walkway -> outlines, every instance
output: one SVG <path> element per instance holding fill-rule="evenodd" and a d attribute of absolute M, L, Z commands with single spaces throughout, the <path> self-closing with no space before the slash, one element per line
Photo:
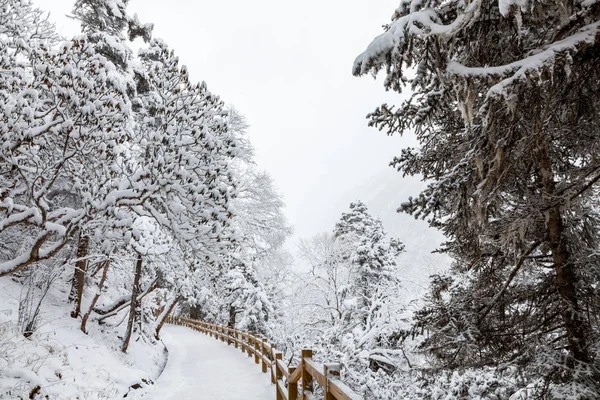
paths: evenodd
<path fill-rule="evenodd" d="M 161 331 L 161 337 L 169 351 L 169 358 L 165 369 L 155 384 L 155 389 L 144 396 L 144 400 L 250 400 L 273 400 L 275 396 L 275 386 L 270 383 L 269 375 L 261 373 L 261 368 L 254 363 L 254 358 L 250 358 L 239 350 L 213 338 L 185 327 L 172 325 L 165 325 Z"/>

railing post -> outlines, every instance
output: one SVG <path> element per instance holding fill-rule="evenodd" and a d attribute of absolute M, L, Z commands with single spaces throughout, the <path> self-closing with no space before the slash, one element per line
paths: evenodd
<path fill-rule="evenodd" d="M 278 381 L 282 378 L 282 372 L 279 368 L 277 361 L 282 359 L 282 354 L 281 352 L 277 352 L 275 353 L 276 373 L 275 377 L 276 381 L 275 383 L 276 395 L 276 400 L 283 400 L 283 396 L 281 394 L 279 390 L 279 385 Z"/>
<path fill-rule="evenodd" d="M 266 338 L 263 337 L 262 340 L 262 346 L 261 350 L 262 358 L 262 372 L 265 373 L 267 372 L 267 364 L 265 358 L 267 357 L 266 350 Z"/>
<path fill-rule="evenodd" d="M 238 333 L 237 329 L 234 328 L 233 330 L 234 344 L 235 348 L 238 348 L 238 342 L 239 336 L 238 338 Z"/>
<path fill-rule="evenodd" d="M 302 373 L 302 394 L 304 398 L 305 393 L 308 393 L 313 391 L 312 377 L 305 368 L 305 364 L 304 359 L 307 358 L 312 358 L 313 352 L 309 349 L 304 349 L 301 351 L 302 363 L 301 361 Z"/>
<path fill-rule="evenodd" d="M 324 364 L 324 374 L 326 382 L 326 387 L 324 388 L 325 396 L 325 400 L 336 400 L 334 396 L 330 391 L 329 387 L 331 378 L 340 378 L 341 364 Z"/>
<path fill-rule="evenodd" d="M 276 344 L 272 343 L 271 344 L 271 351 L 270 355 L 271 363 L 271 383 L 277 384 L 276 383 L 276 378 L 277 360 L 275 356 L 276 354 Z"/>
<path fill-rule="evenodd" d="M 247 349 L 248 357 L 251 357 L 252 355 L 252 340 L 251 342 L 252 336 L 252 332 L 248 331 L 247 334 L 247 341 L 248 339 Z"/>
<path fill-rule="evenodd" d="M 260 337 L 256 336 L 254 342 L 254 347 L 255 363 L 258 364 L 259 364 L 260 360 L 259 362 L 260 356 L 259 358 L 260 343 L 259 338 Z"/>
<path fill-rule="evenodd" d="M 241 351 L 244 352 L 246 351 L 245 342 L 245 334 L 244 332 L 240 332 L 240 333 Z"/>
<path fill-rule="evenodd" d="M 296 381 L 296 383 L 292 383 L 288 382 L 288 400 L 297 400 L 298 394 L 298 385 Z M 297 369 L 294 367 L 289 367 L 288 371 L 290 375 Z"/>

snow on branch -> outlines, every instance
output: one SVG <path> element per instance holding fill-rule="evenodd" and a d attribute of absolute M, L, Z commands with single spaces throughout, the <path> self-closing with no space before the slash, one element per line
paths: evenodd
<path fill-rule="evenodd" d="M 522 59 L 509 64 L 491 67 L 469 67 L 455 61 L 449 61 L 447 68 L 447 73 L 465 78 L 474 77 L 504 76 L 509 74 L 513 75 L 504 79 L 491 87 L 488 92 L 488 96 L 501 95 L 507 95 L 506 91 L 507 87 L 519 81 L 528 79 L 526 78 L 533 74 L 539 74 L 543 68 L 554 63 L 560 55 L 568 57 L 582 48 L 595 42 L 596 38 L 600 33 L 600 20 L 582 28 L 574 34 L 566 38 L 553 43 L 547 46 L 539 52 Z"/>

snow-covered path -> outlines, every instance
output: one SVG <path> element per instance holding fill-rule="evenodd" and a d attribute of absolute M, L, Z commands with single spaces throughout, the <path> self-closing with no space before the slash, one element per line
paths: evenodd
<path fill-rule="evenodd" d="M 181 326 L 165 325 L 161 332 L 162 339 L 169 351 L 169 358 L 165 369 L 155 384 L 155 389 L 144 396 L 144 400 L 268 400 L 275 399 L 275 386 L 271 385 L 269 375 L 263 374 L 260 367 L 254 363 L 254 358 L 250 358 L 239 350 L 234 347 L 206 335 Z"/>

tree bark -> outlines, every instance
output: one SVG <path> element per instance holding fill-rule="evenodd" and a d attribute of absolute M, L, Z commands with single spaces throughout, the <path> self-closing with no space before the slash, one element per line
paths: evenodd
<path fill-rule="evenodd" d="M 116 311 L 121 309 L 122 307 L 130 304 L 131 297 L 124 296 L 122 297 L 117 300 L 112 304 L 108 306 L 99 307 L 94 309 L 93 311 L 97 314 L 101 315 L 105 315 L 110 314 Z"/>
<path fill-rule="evenodd" d="M 203 320 L 204 318 L 204 314 L 202 310 L 202 307 L 197 305 L 193 305 L 195 306 L 190 306 L 189 310 L 190 318 L 192 319 L 199 320 Z"/>
<path fill-rule="evenodd" d="M 127 351 L 136 321 L 139 320 L 141 312 L 140 307 L 141 299 L 137 299 L 140 292 L 140 284 L 142 272 L 142 255 L 138 254 L 134 272 L 134 280 L 133 284 L 130 304 L 129 317 L 126 334 L 121 350 L 124 354 Z"/>
<path fill-rule="evenodd" d="M 17 272 L 34 263 L 52 258 L 56 254 L 69 243 L 69 235 L 73 235 L 72 229 L 68 229 L 68 233 L 59 243 L 47 247 L 51 247 L 51 249 L 46 248 L 43 256 L 40 255 L 41 246 L 45 244 L 53 236 L 52 232 L 45 232 L 39 235 L 29 251 L 29 254 L 26 259 L 23 259 L 19 256 L 5 262 L 0 263 L 0 278 Z"/>
<path fill-rule="evenodd" d="M 131 296 L 125 301 L 120 300 L 110 307 L 110 311 L 102 311 L 97 308 L 94 309 L 94 312 L 99 314 L 102 316 L 97 318 L 97 321 L 100 323 L 106 319 L 114 316 L 127 307 L 131 305 Z M 157 280 L 154 280 L 147 288 L 138 295 L 137 299 L 140 301 L 147 295 L 157 288 Z"/>
<path fill-rule="evenodd" d="M 562 301 L 560 312 L 567 332 L 569 352 L 575 360 L 588 363 L 591 359 L 587 345 L 587 333 L 585 321 L 582 319 L 581 312 L 578 302 L 577 289 L 577 278 L 573 264 L 569 261 L 570 255 L 564 239 L 564 229 L 562 219 L 557 206 L 552 208 L 549 212 L 548 228 L 556 278 L 556 283 L 557 289 Z"/>
<path fill-rule="evenodd" d="M 159 333 L 163 326 L 165 322 L 168 318 L 178 302 L 180 298 L 180 296 L 176 296 L 172 301 L 171 303 L 167 305 L 165 311 L 167 312 L 163 312 L 159 317 L 158 322 L 155 333 L 156 340 L 160 339 Z"/>
<path fill-rule="evenodd" d="M 237 313 L 235 307 L 232 305 L 230 305 L 229 308 L 229 316 L 228 325 L 226 325 L 230 328 L 234 328 L 235 327 L 236 317 Z"/>
<path fill-rule="evenodd" d="M 546 227 L 553 259 L 556 278 L 555 282 L 557 290 L 561 300 L 560 313 L 565 326 L 569 353 L 573 360 L 587 363 L 591 361 L 590 355 L 587 344 L 587 333 L 586 324 L 582 317 L 577 294 L 578 278 L 573 264 L 570 260 L 570 254 L 565 236 L 563 220 L 560 209 L 560 203 L 552 206 L 548 210 Z M 556 202 L 555 194 L 556 190 L 556 185 L 548 152 L 547 144 L 542 143 L 540 162 L 542 180 L 544 185 L 545 194 L 550 202 Z"/>
<path fill-rule="evenodd" d="M 89 243 L 89 236 L 81 234 L 78 239 L 77 250 L 77 258 L 73 278 L 73 284 L 69 298 L 69 300 L 75 302 L 73 311 L 71 313 L 71 318 L 76 318 L 80 316 L 81 310 L 81 305 L 84 288 L 85 279 L 85 275 L 87 267 L 87 258 Z"/>
<path fill-rule="evenodd" d="M 83 316 L 80 329 L 87 334 L 86 329 L 86 324 L 101 294 L 102 289 L 105 281 L 107 277 L 107 273 L 109 268 L 110 263 L 110 259 L 103 263 L 102 271 L 102 275 L 99 283 L 97 289 L 96 293 L 88 310 Z"/>

